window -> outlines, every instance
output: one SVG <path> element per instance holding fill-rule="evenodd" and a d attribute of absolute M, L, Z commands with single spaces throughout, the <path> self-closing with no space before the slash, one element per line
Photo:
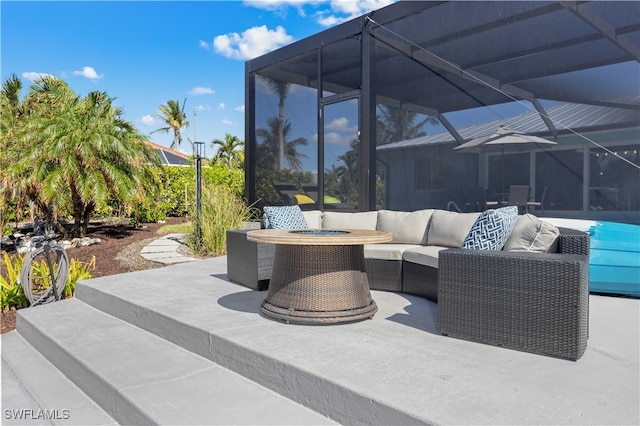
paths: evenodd
<path fill-rule="evenodd" d="M 415 186 L 416 190 L 427 190 L 432 189 L 431 168 L 431 159 L 425 158 L 421 159 L 415 159 Z"/>
<path fill-rule="evenodd" d="M 415 190 L 424 190 L 443 189 L 445 186 L 446 176 L 445 171 L 444 161 L 434 161 L 430 158 L 419 158 L 415 160 Z"/>
<path fill-rule="evenodd" d="M 536 153 L 536 188 L 548 187 L 545 201 L 545 210 L 582 210 L 583 195 L 583 154 L 574 150 L 566 150 L 564 151 L 553 151 Z"/>
<path fill-rule="evenodd" d="M 638 172 L 631 164 L 640 165 L 640 145 L 630 145 L 628 146 L 617 146 L 611 147 L 607 150 L 596 148 L 590 150 L 590 171 L 589 210 L 607 210 L 612 211 L 639 210 L 640 189 L 638 185 Z"/>

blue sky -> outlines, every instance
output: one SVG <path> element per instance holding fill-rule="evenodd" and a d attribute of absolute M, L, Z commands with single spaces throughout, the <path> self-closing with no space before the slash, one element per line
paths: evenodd
<path fill-rule="evenodd" d="M 223 139 L 226 132 L 244 139 L 244 62 L 367 12 L 391 4 L 393 0 L 308 0 L 197 1 L 191 2 L 173 1 L 44 2 L 3 0 L 0 4 L 2 45 L 0 69 L 3 82 L 14 72 L 23 82 L 23 95 L 37 76 L 48 74 L 64 79 L 76 93 L 83 96 L 92 91 L 106 91 L 124 110 L 124 116 L 152 141 L 169 147 L 173 135 L 153 131 L 163 126 L 154 115 L 158 113 L 158 106 L 172 99 L 186 102 L 185 110 L 191 125 L 182 132 L 186 138 L 207 142 L 207 155 L 211 155 L 210 141 L 215 138 Z M 189 142 L 185 139 L 180 148 L 191 155 Z"/>

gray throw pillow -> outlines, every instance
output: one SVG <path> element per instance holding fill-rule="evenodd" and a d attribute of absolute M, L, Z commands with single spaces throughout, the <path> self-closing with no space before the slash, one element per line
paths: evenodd
<path fill-rule="evenodd" d="M 557 252 L 557 243 L 560 232 L 553 224 L 543 221 L 530 213 L 520 216 L 511 234 L 504 245 L 503 250 L 514 251 L 543 252 Z"/>

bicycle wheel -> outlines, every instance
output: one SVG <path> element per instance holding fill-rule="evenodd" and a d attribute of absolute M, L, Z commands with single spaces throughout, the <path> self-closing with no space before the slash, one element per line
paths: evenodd
<path fill-rule="evenodd" d="M 29 301 L 31 306 L 39 305 L 62 299 L 63 297 L 69 270 L 69 262 L 65 250 L 60 246 L 56 244 L 45 244 L 32 251 L 25 257 L 20 276 L 20 282 L 24 293 Z"/>

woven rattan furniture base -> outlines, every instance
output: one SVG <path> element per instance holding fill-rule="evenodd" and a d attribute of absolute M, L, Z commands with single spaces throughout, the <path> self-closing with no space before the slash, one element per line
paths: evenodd
<path fill-rule="evenodd" d="M 226 234 L 227 242 L 227 272 L 228 278 L 232 281 L 255 290 L 267 290 L 272 270 L 274 248 L 273 244 L 261 243 L 247 240 L 247 233 L 250 230 L 228 230 Z"/>
<path fill-rule="evenodd" d="M 371 296 L 364 261 L 364 243 L 389 241 L 391 237 L 388 233 L 376 231 L 350 231 L 332 236 L 324 235 L 298 235 L 280 230 L 251 231 L 248 235 L 249 239 L 276 243 L 273 267 L 268 293 L 262 307 L 262 312 L 267 316 L 290 323 L 331 324 L 356 321 L 371 318 L 377 311 L 377 306 Z"/>

